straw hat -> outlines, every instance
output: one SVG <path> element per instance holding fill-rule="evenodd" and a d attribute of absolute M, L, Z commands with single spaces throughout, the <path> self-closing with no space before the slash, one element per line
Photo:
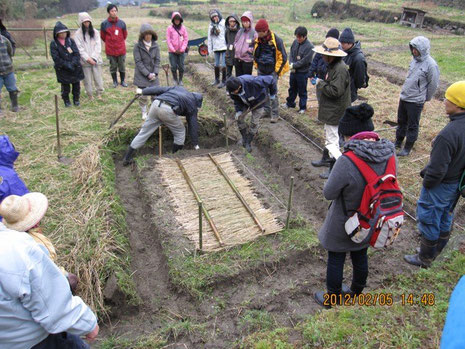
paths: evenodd
<path fill-rule="evenodd" d="M 23 232 L 27 231 L 36 225 L 43 218 L 48 207 L 48 202 L 47 198 L 44 194 L 36 192 L 29 193 L 22 196 L 12 195 L 9 196 L 2 201 L 0 205 L 0 214 L 3 218 L 2 223 L 8 228 L 14 230 Z"/>
<path fill-rule="evenodd" d="M 341 48 L 340 42 L 336 39 L 332 37 L 328 37 L 321 46 L 316 47 L 312 50 L 323 55 L 339 57 L 343 57 L 348 55 Z"/>

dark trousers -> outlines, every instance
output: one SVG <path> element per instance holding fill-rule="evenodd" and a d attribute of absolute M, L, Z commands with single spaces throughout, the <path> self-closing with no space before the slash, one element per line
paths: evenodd
<path fill-rule="evenodd" d="M 236 77 L 243 75 L 252 75 L 253 67 L 253 62 L 246 62 L 238 59 L 234 59 L 234 64 L 236 73 Z"/>
<path fill-rule="evenodd" d="M 417 103 L 407 102 L 400 100 L 398 108 L 397 120 L 398 124 L 396 132 L 396 140 L 402 140 L 407 137 L 406 141 L 413 143 L 417 140 L 419 131 L 419 126 L 420 118 L 424 103 Z"/>
<path fill-rule="evenodd" d="M 198 145 L 198 120 L 196 115 L 194 116 L 186 116 L 186 119 L 188 127 L 188 132 L 191 139 L 192 145 Z"/>
<path fill-rule="evenodd" d="M 176 54 L 172 52 L 169 52 L 169 60 L 171 68 L 171 70 L 174 74 L 178 69 L 180 73 L 183 73 L 184 71 L 184 64 L 185 54 Z"/>
<path fill-rule="evenodd" d="M 226 65 L 226 77 L 227 79 L 232 76 L 232 71 L 234 67 L 233 65 Z"/>
<path fill-rule="evenodd" d="M 83 340 L 79 336 L 63 332 L 64 333 L 51 334 L 41 342 L 32 347 L 32 349 L 90 349 L 89 345 Z"/>
<path fill-rule="evenodd" d="M 69 96 L 71 89 L 71 88 L 70 84 L 61 84 L 61 95 L 64 101 L 69 101 Z M 80 82 L 77 82 L 72 84 L 71 83 L 72 87 L 73 101 L 79 101 L 80 95 Z"/>
<path fill-rule="evenodd" d="M 290 86 L 288 92 L 289 96 L 286 100 L 287 105 L 293 109 L 296 105 L 295 101 L 298 94 L 299 98 L 299 110 L 306 110 L 307 98 L 307 73 L 290 73 Z"/>
<path fill-rule="evenodd" d="M 346 256 L 346 252 L 334 252 L 328 251 L 327 278 L 326 280 L 328 293 L 334 293 L 338 294 L 341 293 L 343 277 L 343 270 Z M 367 248 L 364 249 L 350 252 L 353 267 L 352 290 L 355 288 L 361 288 L 365 287 L 368 274 L 368 267 Z"/>

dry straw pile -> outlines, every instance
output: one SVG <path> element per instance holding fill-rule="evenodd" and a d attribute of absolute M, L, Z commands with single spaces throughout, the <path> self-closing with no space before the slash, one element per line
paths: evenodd
<path fill-rule="evenodd" d="M 264 228 L 264 233 L 260 230 L 257 224 L 233 191 L 228 183 L 208 156 L 195 157 L 182 160 L 182 163 L 193 183 L 193 184 L 217 228 L 224 245 L 220 245 L 205 217 L 203 221 L 203 251 L 214 251 L 251 241 L 264 234 L 272 234 L 280 231 L 283 227 L 271 210 L 264 207 L 258 198 L 254 195 L 254 191 L 251 183 L 239 173 L 229 153 L 216 154 L 214 158 L 235 185 Z M 157 168 L 160 172 L 164 183 L 172 199 L 176 218 L 185 230 L 185 235 L 199 247 L 199 231 L 198 204 L 190 188 L 180 170 L 175 160 L 167 158 L 163 158 L 158 161 Z"/>

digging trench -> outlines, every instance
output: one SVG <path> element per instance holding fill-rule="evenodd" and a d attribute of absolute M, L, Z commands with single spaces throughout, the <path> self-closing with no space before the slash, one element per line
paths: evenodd
<path fill-rule="evenodd" d="M 115 158 L 116 172 L 116 186 L 126 212 L 126 218 L 131 249 L 133 276 L 141 302 L 138 306 L 127 305 L 122 295 L 115 292 L 107 300 L 112 309 L 111 324 L 103 328 L 103 336 L 121 336 L 133 338 L 152 334 L 174 322 L 191 322 L 203 325 L 203 331 L 187 331 L 178 335 L 172 332 L 162 334 L 174 348 L 219 348 L 232 347 L 248 334 L 241 322 L 241 317 L 247 310 L 265 310 L 272 316 L 277 326 L 293 327 L 296 323 L 320 309 L 313 299 L 312 293 L 325 287 L 326 253 L 321 247 L 313 247 L 303 251 L 287 254 L 286 258 L 275 261 L 265 261 L 258 267 L 246 268 L 232 276 L 212 280 L 205 298 L 198 300 L 170 281 L 167 257 L 163 247 L 166 242 L 167 227 L 177 226 L 171 214 L 169 199 L 153 170 L 156 165 L 153 157 L 149 157 L 142 171 L 122 166 L 120 155 Z M 240 162 L 236 166 L 248 165 L 241 173 L 253 182 L 257 196 L 264 199 L 277 212 L 285 213 L 282 207 L 261 183 L 273 188 L 273 195 L 285 203 L 289 186 L 289 176 L 295 176 L 293 215 L 299 215 L 317 231 L 323 222 L 329 203 L 322 196 L 323 181 L 318 176 L 321 170 L 312 167 L 310 161 L 320 157 L 321 153 L 283 120 L 276 124 L 270 124 L 268 119 L 264 119 L 253 152 L 254 162 L 251 166 L 241 146 L 233 145 L 229 148 Z M 372 253 L 369 260 L 370 268 L 367 291 L 389 286 L 394 275 L 417 271 L 402 261 L 402 255 L 412 251 L 417 245 L 417 237 L 413 223 L 408 220 L 401 235 L 396 242 L 396 248 Z M 218 107 L 216 111 L 219 116 L 230 110 L 231 103 L 223 91 L 207 86 L 211 73 L 208 67 L 201 64 L 190 64 L 188 78 L 204 92 L 204 97 Z M 200 141 L 202 151 L 183 150 L 179 156 L 188 157 L 224 149 L 224 137 L 218 134 L 211 136 L 209 130 L 218 129 L 222 126 L 222 117 L 217 121 L 201 120 Z M 153 142 L 151 138 L 141 153 L 154 153 L 150 146 Z M 170 147 L 170 135 L 165 132 L 165 153 Z M 351 268 L 348 264 L 345 276 L 346 283 L 350 283 Z M 267 236 L 272 241 L 275 236 Z"/>

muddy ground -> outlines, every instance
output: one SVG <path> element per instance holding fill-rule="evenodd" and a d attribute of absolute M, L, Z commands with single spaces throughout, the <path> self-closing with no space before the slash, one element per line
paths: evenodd
<path fill-rule="evenodd" d="M 119 156 L 115 159 L 116 167 L 116 185 L 125 209 L 131 248 L 133 275 L 141 301 L 139 306 L 129 306 L 116 294 L 110 295 L 109 303 L 112 307 L 112 324 L 103 329 L 104 336 L 120 336 L 135 338 L 162 330 L 161 334 L 173 348 L 224 348 L 238 346 L 243 338 L 255 329 L 245 325 L 244 316 L 254 310 L 264 310 L 272 317 L 276 326 L 293 326 L 299 321 L 320 309 L 313 299 L 312 293 L 325 287 L 326 252 L 318 246 L 294 253 L 290 253 L 277 262 L 269 261 L 256 268 L 247 268 L 231 277 L 213 279 L 203 298 L 197 299 L 170 281 L 166 252 L 163 245 L 169 232 L 180 227 L 170 216 L 170 204 L 166 193 L 155 177 L 149 177 L 155 165 L 154 159 L 148 159 L 143 171 L 122 166 Z M 329 204 L 321 195 L 324 182 L 317 176 L 322 170 L 312 167 L 310 161 L 321 157 L 320 150 L 308 142 L 283 120 L 276 124 L 270 124 L 268 119 L 264 119 L 253 152 L 254 164 L 248 162 L 242 147 L 234 144 L 229 148 L 239 160 L 238 167 L 246 163 L 243 174 L 253 182 L 259 196 L 284 217 L 284 210 L 274 197 L 286 203 L 290 175 L 296 177 L 293 214 L 301 216 L 317 230 L 322 224 Z M 370 252 L 370 272 L 367 291 L 389 286 L 396 274 L 406 274 L 417 271 L 402 261 L 403 254 L 413 251 L 419 242 L 412 220 L 408 220 L 393 249 Z M 190 66 L 193 82 L 205 92 L 205 98 L 213 100 L 218 107 L 217 114 L 221 115 L 231 104 L 223 91 L 208 87 L 206 83 L 211 75 L 208 67 L 198 64 Z M 217 137 L 213 139 L 204 133 L 203 140 L 210 139 L 204 152 L 221 149 L 223 140 Z M 177 331 L 176 326 L 168 324 L 190 324 L 189 330 Z M 344 279 L 350 284 L 351 268 L 348 264 Z M 179 249 L 189 253 L 189 243 L 182 242 Z M 192 150 L 183 150 L 181 157 L 199 153 Z M 259 183 L 273 189 L 273 195 Z M 300 338 L 293 336 L 297 346 Z M 147 148 L 146 153 L 155 151 Z"/>

